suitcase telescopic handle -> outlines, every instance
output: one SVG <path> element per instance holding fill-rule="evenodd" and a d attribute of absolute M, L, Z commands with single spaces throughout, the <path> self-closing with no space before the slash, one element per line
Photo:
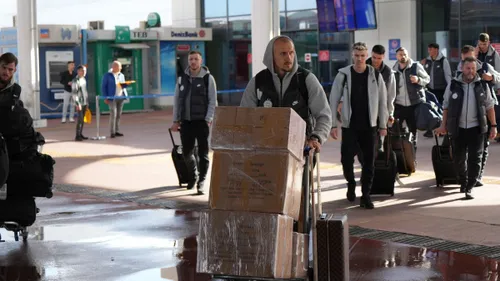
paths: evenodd
<path fill-rule="evenodd" d="M 173 145 L 175 146 L 176 145 L 173 137 L 171 129 L 170 128 L 168 129 L 171 140 Z"/>

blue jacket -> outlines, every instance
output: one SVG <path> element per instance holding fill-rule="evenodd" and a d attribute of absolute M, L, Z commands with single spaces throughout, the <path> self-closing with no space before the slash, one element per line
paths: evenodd
<path fill-rule="evenodd" d="M 101 90 L 101 94 L 104 96 L 109 97 L 114 97 L 116 93 L 116 81 L 113 73 L 109 72 L 107 72 L 103 77 Z M 122 84 L 122 88 L 125 88 L 129 85 Z"/>

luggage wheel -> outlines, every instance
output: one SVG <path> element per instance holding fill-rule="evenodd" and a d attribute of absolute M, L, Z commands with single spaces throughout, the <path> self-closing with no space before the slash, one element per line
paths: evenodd
<path fill-rule="evenodd" d="M 25 227 L 23 227 L 19 229 L 14 231 L 14 237 L 15 241 L 19 241 L 19 234 L 21 235 L 23 242 L 27 242 L 28 236 L 29 233 Z"/>

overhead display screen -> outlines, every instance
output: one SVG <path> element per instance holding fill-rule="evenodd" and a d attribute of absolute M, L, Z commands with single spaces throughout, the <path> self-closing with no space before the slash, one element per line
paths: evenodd
<path fill-rule="evenodd" d="M 317 0 L 319 32 L 349 31 L 364 29 L 377 29 L 377 24 L 374 0 Z"/>

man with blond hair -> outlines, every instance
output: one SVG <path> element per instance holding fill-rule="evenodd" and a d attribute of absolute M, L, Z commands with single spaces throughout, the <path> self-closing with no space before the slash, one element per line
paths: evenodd
<path fill-rule="evenodd" d="M 341 110 L 342 135 L 341 148 L 341 159 L 344 176 L 347 181 L 347 198 L 350 202 L 354 202 L 356 197 L 355 191 L 356 183 L 354 173 L 354 157 L 359 149 L 362 153 L 363 163 L 361 179 L 362 189 L 362 196 L 360 202 L 360 206 L 367 209 L 373 209 L 374 205 L 371 200 L 370 193 L 373 181 L 376 144 L 377 136 L 387 136 L 387 123 L 389 116 L 387 105 L 387 90 L 382 75 L 373 67 L 366 64 L 368 50 L 365 43 L 358 42 L 353 45 L 352 55 L 354 64 L 341 69 L 335 79 L 330 95 L 330 105 L 332 111 L 336 110 L 341 99 L 344 101 Z M 337 119 L 332 117 L 332 124 L 331 135 L 334 140 L 338 138 Z"/>

